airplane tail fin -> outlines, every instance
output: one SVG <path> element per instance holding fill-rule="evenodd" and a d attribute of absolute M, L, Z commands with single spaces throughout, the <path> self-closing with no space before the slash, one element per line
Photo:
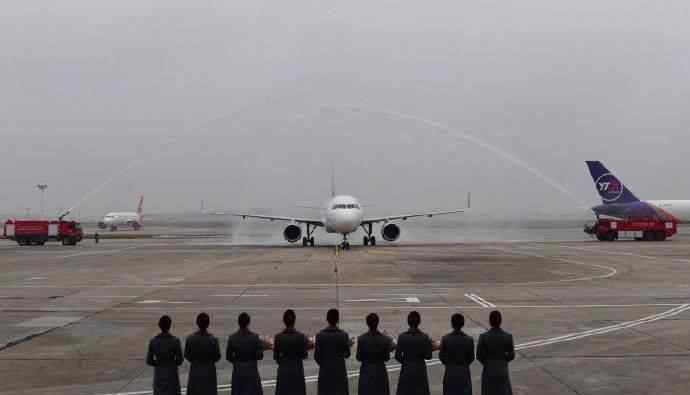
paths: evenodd
<path fill-rule="evenodd" d="M 599 194 L 604 204 L 621 203 L 630 203 L 639 201 L 639 199 L 612 173 L 599 161 L 586 161 L 586 162 L 595 185 L 595 188 Z"/>
<path fill-rule="evenodd" d="M 335 173 L 334 166 L 335 165 L 331 164 L 331 197 L 335 197 L 336 195 L 335 177 Z"/>
<path fill-rule="evenodd" d="M 137 208 L 137 214 L 141 217 L 139 218 L 143 217 L 143 210 L 144 196 L 142 195 L 141 194 Z"/>

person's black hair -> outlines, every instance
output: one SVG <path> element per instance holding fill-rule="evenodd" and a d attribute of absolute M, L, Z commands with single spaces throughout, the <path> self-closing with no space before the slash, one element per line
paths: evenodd
<path fill-rule="evenodd" d="M 412 328 L 418 328 L 421 322 L 421 318 L 420 314 L 416 311 L 413 311 L 408 314 L 407 322 L 408 320 L 408 325 Z"/>
<path fill-rule="evenodd" d="M 203 331 L 207 330 L 210 324 L 210 318 L 208 314 L 204 312 L 202 312 L 197 316 L 196 321 L 197 326 Z"/>
<path fill-rule="evenodd" d="M 375 313 L 371 313 L 366 316 L 366 323 L 369 328 L 371 331 L 375 331 L 377 329 L 379 322 L 379 318 L 377 314 Z"/>
<path fill-rule="evenodd" d="M 465 323 L 465 319 L 463 315 L 459 313 L 454 313 L 451 318 L 451 322 L 453 329 L 458 330 L 462 329 L 463 328 Z"/>
<path fill-rule="evenodd" d="M 295 312 L 291 309 L 289 309 L 284 312 L 283 319 L 283 321 L 286 327 L 294 327 L 296 320 L 296 316 Z"/>
<path fill-rule="evenodd" d="M 327 312 L 327 322 L 332 326 L 334 326 L 338 324 L 340 316 L 339 315 L 339 311 L 336 309 L 329 309 Z"/>
<path fill-rule="evenodd" d="M 170 317 L 167 315 L 162 315 L 159 320 L 158 325 L 162 332 L 168 333 L 170 330 L 172 325 L 172 321 Z"/>
<path fill-rule="evenodd" d="M 251 319 L 248 313 L 244 312 L 242 312 L 238 317 L 238 324 L 240 328 L 245 329 L 249 326 Z"/>
<path fill-rule="evenodd" d="M 490 325 L 494 328 L 500 328 L 502 321 L 502 316 L 500 312 L 495 310 L 490 313 L 489 319 Z"/>

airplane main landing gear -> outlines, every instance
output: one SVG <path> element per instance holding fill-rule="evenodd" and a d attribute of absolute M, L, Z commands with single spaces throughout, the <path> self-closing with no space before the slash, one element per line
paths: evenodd
<path fill-rule="evenodd" d="M 373 237 L 373 232 L 372 225 L 370 222 L 366 228 L 365 225 L 362 225 L 363 230 L 368 234 L 363 238 L 363 242 L 364 246 L 369 246 L 367 245 L 375 246 L 376 244 L 376 239 L 374 235 Z"/>

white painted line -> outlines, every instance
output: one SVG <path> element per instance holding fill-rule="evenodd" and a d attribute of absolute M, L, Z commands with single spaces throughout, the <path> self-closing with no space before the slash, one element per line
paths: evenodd
<path fill-rule="evenodd" d="M 607 271 L 607 273 L 601 275 L 581 277 L 568 279 L 554 280 L 541 281 L 517 283 L 511 283 L 511 285 L 529 285 L 544 284 L 561 283 L 585 281 L 589 281 L 599 279 L 606 279 L 614 276 L 619 272 L 615 268 L 603 265 L 583 262 L 567 259 L 555 257 L 551 257 L 535 253 L 519 252 L 516 250 L 511 250 L 512 252 L 523 255 L 535 257 L 547 260 L 558 261 L 576 265 L 592 267 Z M 497 248 L 492 248 L 500 251 L 504 251 L 503 249 Z"/>
<path fill-rule="evenodd" d="M 104 255 L 117 253 L 133 249 L 138 248 L 138 246 L 130 246 L 132 247 L 128 247 L 120 249 L 115 250 L 97 251 L 88 251 L 67 255 L 57 257 L 63 259 L 76 257 L 80 256 L 97 255 Z"/>
<path fill-rule="evenodd" d="M 491 305 L 476 295 L 471 293 L 467 293 L 469 294 L 464 294 L 464 296 L 476 303 L 485 308 L 494 307 L 495 307 L 495 305 Z"/>
<path fill-rule="evenodd" d="M 470 294 L 479 301 L 486 305 L 486 306 L 490 308 L 494 308 L 497 306 L 476 294 Z"/>
<path fill-rule="evenodd" d="M 272 295 L 262 294 L 216 294 L 212 295 L 209 296 L 213 297 L 269 297 Z"/>
<path fill-rule="evenodd" d="M 163 302 L 160 300 L 145 300 L 136 302 L 138 304 L 155 304 Z"/>
<path fill-rule="evenodd" d="M 370 295 L 377 296 L 428 296 L 432 297 L 434 296 L 449 295 L 446 293 L 426 293 L 428 294 L 422 293 L 373 293 Z"/>
<path fill-rule="evenodd" d="M 519 344 L 515 346 L 516 351 L 542 347 L 548 345 L 574 341 L 588 337 L 596 336 L 642 325 L 669 318 L 682 313 L 690 309 L 690 304 L 684 304 L 667 311 L 641 318 L 637 320 L 626 322 L 597 329 L 573 333 L 567 335 L 550 338 Z M 148 395 L 152 393 L 151 391 L 136 391 L 134 392 L 124 392 L 105 394 L 99 395 Z M 272 387 L 276 385 L 276 379 L 271 379 L 262 381 L 262 387 Z M 395 372 L 401 370 L 401 365 L 397 364 L 392 364 L 387 366 L 388 372 Z M 318 375 L 304 377 L 306 383 L 313 383 L 318 381 Z M 441 364 L 441 360 L 433 359 L 426 362 L 427 366 L 435 366 Z M 354 378 L 359 376 L 359 370 L 352 370 L 348 372 L 348 378 Z M 218 386 L 218 390 L 226 390 L 232 387 L 227 384 Z M 186 387 L 182 392 L 186 394 Z"/>
<path fill-rule="evenodd" d="M 32 281 L 41 280 L 45 280 L 49 278 L 46 277 L 29 277 L 31 278 L 27 278 L 26 281 Z"/>
<path fill-rule="evenodd" d="M 406 297 L 402 298 L 397 298 L 375 299 L 359 299 L 345 300 L 345 302 L 396 302 L 415 303 L 419 303 L 421 302 L 419 298 L 415 297 Z"/>

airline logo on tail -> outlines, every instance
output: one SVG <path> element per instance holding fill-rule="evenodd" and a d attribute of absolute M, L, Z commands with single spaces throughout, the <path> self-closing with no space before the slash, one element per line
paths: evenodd
<path fill-rule="evenodd" d="M 626 188 L 624 184 L 599 161 L 587 161 L 588 168 L 593 179 L 597 190 L 604 204 L 619 203 L 630 203 L 639 201 L 639 199 Z"/>

